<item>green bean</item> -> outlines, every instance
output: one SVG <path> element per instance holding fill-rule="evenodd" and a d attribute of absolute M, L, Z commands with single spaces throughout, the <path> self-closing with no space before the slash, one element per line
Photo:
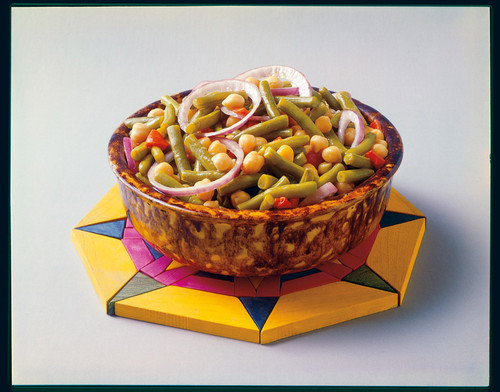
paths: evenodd
<path fill-rule="evenodd" d="M 193 101 L 193 105 L 198 109 L 208 109 L 213 110 L 216 106 L 220 106 L 225 98 L 231 94 L 234 93 L 241 95 L 247 100 L 249 95 L 244 91 L 228 91 L 224 92 L 213 92 L 201 97 L 195 98 Z"/>
<path fill-rule="evenodd" d="M 259 177 L 257 185 L 260 189 L 265 190 L 269 188 L 275 184 L 279 179 L 278 178 L 268 174 L 263 174 Z"/>
<path fill-rule="evenodd" d="M 331 109 L 337 110 L 341 110 L 342 108 L 338 101 L 337 100 L 331 92 L 325 87 L 319 88 L 319 92 L 324 100 L 326 101 Z"/>
<path fill-rule="evenodd" d="M 174 178 L 163 172 L 155 172 L 154 175 L 154 180 L 164 186 L 172 188 L 180 188 L 185 186 Z M 195 204 L 203 204 L 203 201 L 195 195 L 189 196 L 177 196 L 175 197 L 183 201 Z"/>
<path fill-rule="evenodd" d="M 206 115 L 201 116 L 190 122 L 186 128 L 186 133 L 191 134 L 198 132 L 202 130 L 208 129 L 212 127 L 219 121 L 221 112 L 220 110 L 214 110 L 214 111 Z"/>
<path fill-rule="evenodd" d="M 297 135 L 295 136 L 291 136 L 287 138 L 278 140 L 274 140 L 258 147 L 256 151 L 262 154 L 269 147 L 277 151 L 282 145 L 288 145 L 293 149 L 301 147 L 308 143 L 311 138 L 307 135 Z"/>
<path fill-rule="evenodd" d="M 323 133 L 319 129 L 309 117 L 308 115 L 303 112 L 300 108 L 286 98 L 281 98 L 277 106 L 281 110 L 291 117 L 300 125 L 302 129 L 306 131 L 311 137 L 315 135 L 323 136 Z"/>
<path fill-rule="evenodd" d="M 265 159 L 266 163 L 277 169 L 283 173 L 289 174 L 298 179 L 302 177 L 305 169 L 303 167 L 299 166 L 292 162 L 281 156 L 272 148 L 268 147 L 265 151 L 263 155 Z"/>
<path fill-rule="evenodd" d="M 148 177 L 139 172 L 136 172 L 135 175 L 135 177 L 147 185 L 151 187 L 153 187 L 148 178 Z"/>
<path fill-rule="evenodd" d="M 313 96 L 317 97 L 320 102 L 324 99 L 323 98 L 319 92 L 320 91 L 318 91 L 313 88 L 311 92 L 312 96 Z"/>
<path fill-rule="evenodd" d="M 144 141 L 134 148 L 131 152 L 131 157 L 136 161 L 142 161 L 150 152 L 150 148 L 146 147 L 146 145 L 145 141 Z"/>
<path fill-rule="evenodd" d="M 236 177 L 230 181 L 226 184 L 218 188 L 218 195 L 225 196 L 234 192 L 240 190 L 246 189 L 257 185 L 261 173 L 257 173 L 253 174 L 244 174 Z"/>
<path fill-rule="evenodd" d="M 155 162 L 160 163 L 165 161 L 165 156 L 163 152 L 160 147 L 156 146 L 152 146 L 154 147 L 151 147 L 151 153 L 155 161 Z"/>
<path fill-rule="evenodd" d="M 167 128 L 167 132 L 170 142 L 176 165 L 181 175 L 184 170 L 191 170 L 191 165 L 187 157 L 186 152 L 184 145 L 183 139 L 179 125 L 172 125 Z"/>
<path fill-rule="evenodd" d="M 357 146 L 349 148 L 346 152 L 346 154 L 348 153 L 352 153 L 360 155 L 364 155 L 365 154 L 371 149 L 374 144 L 376 140 L 376 134 L 372 132 L 367 132 L 363 140 Z"/>
<path fill-rule="evenodd" d="M 271 194 L 266 194 L 268 195 L 265 195 L 259 207 L 259 210 L 267 210 L 271 209 L 274 205 L 275 199 Z"/>
<path fill-rule="evenodd" d="M 324 103 L 322 101 L 319 105 L 314 108 L 309 112 L 309 116 L 313 122 L 318 118 L 321 116 L 326 115 L 329 111 L 328 106 Z"/>
<path fill-rule="evenodd" d="M 263 136 L 271 132 L 280 130 L 289 127 L 289 120 L 287 115 L 280 115 L 270 119 L 256 124 L 245 129 L 241 131 L 233 137 L 233 140 L 238 141 L 241 136 L 245 134 L 250 134 L 256 136 Z"/>
<path fill-rule="evenodd" d="M 150 130 L 152 129 L 156 129 L 160 127 L 163 121 L 164 117 L 165 116 L 156 116 L 149 119 L 151 120 L 147 122 L 146 125 Z"/>
<path fill-rule="evenodd" d="M 173 105 L 169 103 L 167 103 L 164 110 L 165 114 L 162 122 L 158 130 L 158 131 L 164 139 L 168 136 L 166 130 L 170 125 L 174 125 L 177 121 L 175 109 Z"/>
<path fill-rule="evenodd" d="M 259 89 L 266 109 L 267 114 L 272 118 L 276 117 L 280 115 L 280 113 L 276 105 L 276 103 L 270 89 L 269 84 L 267 80 L 262 80 L 259 85 Z"/>
<path fill-rule="evenodd" d="M 148 154 L 143 160 L 141 160 L 138 166 L 138 169 L 141 174 L 146 175 L 154 162 L 155 162 L 154 158 L 152 154 Z"/>
<path fill-rule="evenodd" d="M 184 140 L 184 144 L 196 159 L 200 161 L 203 166 L 206 170 L 217 170 L 212 160 L 212 156 L 204 146 L 200 142 L 194 134 L 189 134 Z"/>
<path fill-rule="evenodd" d="M 286 128 L 286 129 L 275 131 L 265 135 L 265 137 L 267 140 L 271 140 L 271 141 L 279 137 L 284 138 L 290 137 L 293 135 L 293 131 L 292 128 Z"/>
<path fill-rule="evenodd" d="M 199 171 L 189 170 L 185 170 L 181 175 L 182 181 L 188 183 L 193 184 L 206 178 L 208 178 L 211 182 L 218 179 L 225 175 L 225 173 L 217 170 Z"/>
<path fill-rule="evenodd" d="M 173 106 L 175 110 L 175 115 L 176 113 L 177 115 L 180 104 L 175 99 L 168 95 L 163 95 L 161 98 L 161 103 L 165 105 L 166 106 L 170 105 L 169 104 Z"/>
<path fill-rule="evenodd" d="M 301 178 L 300 179 L 299 183 L 307 182 L 312 181 L 318 181 L 318 176 L 315 170 L 311 168 L 306 168 Z"/>
<path fill-rule="evenodd" d="M 195 160 L 194 164 L 193 165 L 193 170 L 196 171 L 201 171 L 205 170 L 205 169 L 199 160 Z"/>
<path fill-rule="evenodd" d="M 250 199 L 244 202 L 237 205 L 236 208 L 240 210 L 245 209 L 243 210 L 254 209 L 258 209 L 264 198 L 273 188 L 289 184 L 290 182 L 286 176 L 282 176 L 275 184 L 263 192 L 256 195 Z"/>
<path fill-rule="evenodd" d="M 146 124 L 147 122 L 151 121 L 151 117 L 132 117 L 124 120 L 124 124 L 130 129 L 132 129 L 133 125 L 136 123 L 142 123 Z"/>
<path fill-rule="evenodd" d="M 361 116 L 361 117 L 366 125 L 366 120 L 352 99 L 350 94 L 346 91 L 341 91 L 336 93 L 335 92 L 334 96 L 344 110 L 350 110 L 354 111 Z"/>
<path fill-rule="evenodd" d="M 335 146 L 339 148 L 342 154 L 342 155 L 347 151 L 347 147 L 342 143 L 339 140 L 337 135 L 333 129 L 323 135 L 327 138 L 328 141 L 330 146 Z"/>
<path fill-rule="evenodd" d="M 337 163 L 330 169 L 319 177 L 318 182 L 318 187 L 320 187 L 328 182 L 335 183 L 337 182 L 337 177 L 339 172 L 343 170 L 345 170 L 345 166 L 341 163 Z"/>
<path fill-rule="evenodd" d="M 307 158 L 305 153 L 303 152 L 298 153 L 300 154 L 295 155 L 294 159 L 294 163 L 298 165 L 299 166 L 303 166 L 306 162 L 307 164 Z"/>
<path fill-rule="evenodd" d="M 371 176 L 374 172 L 374 170 L 372 169 L 365 168 L 361 168 L 359 169 L 352 169 L 340 171 L 337 175 L 337 181 L 340 182 L 356 182 L 364 180 Z"/>
<path fill-rule="evenodd" d="M 345 164 L 357 168 L 373 168 L 373 166 L 371 160 L 361 155 L 356 154 L 348 151 L 344 156 L 343 160 Z"/>
<path fill-rule="evenodd" d="M 278 197 L 297 198 L 304 198 L 314 193 L 317 189 L 317 183 L 314 181 L 310 181 L 297 184 L 291 184 L 274 187 L 270 188 L 266 192 L 276 198 Z"/>
<path fill-rule="evenodd" d="M 336 112 L 332 115 L 331 122 L 333 127 L 338 129 L 339 125 L 339 122 L 342 111 L 340 110 Z"/>
<path fill-rule="evenodd" d="M 314 96 L 315 95 L 308 97 L 292 96 L 288 95 L 290 96 L 275 96 L 275 102 L 278 103 L 278 109 L 282 109 L 279 106 L 279 101 L 281 101 L 281 99 L 285 99 L 300 108 L 313 108 L 319 105 L 321 101 L 318 97 Z"/>

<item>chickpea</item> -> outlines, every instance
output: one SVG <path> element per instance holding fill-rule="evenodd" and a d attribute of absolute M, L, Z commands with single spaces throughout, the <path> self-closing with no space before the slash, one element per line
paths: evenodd
<path fill-rule="evenodd" d="M 228 171 L 234 166 L 234 162 L 229 156 L 227 153 L 217 153 L 212 157 L 212 161 L 215 165 L 216 169 L 223 172 Z"/>
<path fill-rule="evenodd" d="M 137 145 L 141 143 L 146 140 L 148 135 L 150 131 L 148 127 L 143 123 L 135 123 L 132 127 L 131 131 L 129 132 L 129 136 L 131 140 L 132 144 Z"/>
<path fill-rule="evenodd" d="M 375 144 L 380 144 L 387 148 L 388 145 L 386 141 L 384 140 L 378 140 L 378 138 L 375 142 Z"/>
<path fill-rule="evenodd" d="M 212 191 L 203 192 L 196 195 L 201 199 L 201 200 L 206 202 L 212 199 L 212 198 L 214 194 L 214 190 L 210 190 Z M 211 182 L 210 179 L 206 178 L 202 179 L 204 180 L 197 181 L 194 185 L 194 186 L 198 186 L 205 185 Z"/>
<path fill-rule="evenodd" d="M 235 209 L 236 207 L 237 209 L 237 205 L 249 200 L 251 197 L 248 193 L 242 190 L 238 190 L 238 191 L 233 192 L 230 197 L 231 203 Z"/>
<path fill-rule="evenodd" d="M 246 81 L 253 84 L 258 87 L 259 87 L 260 83 L 260 82 L 257 78 L 253 77 L 250 77 L 246 78 Z"/>
<path fill-rule="evenodd" d="M 307 135 L 307 132 L 299 127 L 300 128 L 293 132 L 294 137 L 295 136 L 304 135 Z M 293 126 L 292 129 L 293 131 Z"/>
<path fill-rule="evenodd" d="M 385 158 L 388 154 L 388 149 L 382 144 L 374 144 L 372 147 L 372 152 L 373 150 L 375 154 L 382 158 Z"/>
<path fill-rule="evenodd" d="M 256 137 L 256 147 L 258 147 L 267 143 L 267 139 L 266 139 L 263 137 Z"/>
<path fill-rule="evenodd" d="M 310 145 L 313 152 L 319 152 L 325 148 L 328 147 L 329 143 L 327 139 L 323 136 L 315 135 L 311 137 L 310 141 Z"/>
<path fill-rule="evenodd" d="M 376 137 L 376 140 L 385 140 L 384 135 L 382 131 L 378 129 L 374 129 L 370 132 L 375 133 Z"/>
<path fill-rule="evenodd" d="M 307 163 L 301 166 L 304 168 L 304 169 L 309 168 L 314 170 L 315 174 L 318 174 L 317 168 L 312 164 L 311 163 Z"/>
<path fill-rule="evenodd" d="M 216 140 L 212 142 L 211 143 L 207 149 L 208 151 L 211 155 L 215 155 L 219 153 L 225 153 L 228 151 L 227 150 L 226 146 L 219 141 L 217 140 Z"/>
<path fill-rule="evenodd" d="M 278 77 L 273 75 L 266 78 L 267 82 L 268 81 L 270 89 L 271 88 L 282 88 L 283 86 L 283 81 Z"/>
<path fill-rule="evenodd" d="M 255 151 L 251 151 L 250 153 L 246 155 L 243 161 L 242 168 L 243 172 L 246 174 L 253 174 L 257 173 L 261 170 L 264 165 L 265 161 L 265 158 L 261 155 Z"/>
<path fill-rule="evenodd" d="M 199 139 L 199 141 L 207 150 L 212 142 L 209 137 L 207 137 L 203 137 Z"/>
<path fill-rule="evenodd" d="M 253 135 L 248 134 L 244 134 L 239 138 L 238 143 L 242 149 L 245 154 L 247 154 L 255 149 L 256 145 L 256 137 Z"/>
<path fill-rule="evenodd" d="M 344 194 L 349 192 L 353 190 L 354 188 L 353 184 L 349 182 L 338 182 L 336 185 L 339 194 Z"/>
<path fill-rule="evenodd" d="M 238 108 L 240 108 L 244 106 L 245 101 L 244 97 L 239 94 L 233 93 L 229 95 L 222 101 L 222 105 L 231 110 Z"/>
<path fill-rule="evenodd" d="M 159 173 L 163 173 L 167 175 L 172 176 L 174 175 L 174 171 L 171 165 L 167 162 L 161 162 L 155 167 L 154 172 L 155 174 Z"/>
<path fill-rule="evenodd" d="M 226 121 L 226 127 L 232 126 L 233 125 L 240 121 L 242 119 L 235 117 L 229 116 Z"/>
<path fill-rule="evenodd" d="M 322 157 L 326 162 L 333 163 L 337 163 L 342 161 L 342 154 L 339 148 L 335 146 L 330 146 L 322 150 Z"/>
<path fill-rule="evenodd" d="M 329 117 L 325 115 L 319 117 L 315 120 L 315 124 L 322 133 L 326 133 L 330 131 L 332 128 L 332 124 Z"/>
<path fill-rule="evenodd" d="M 151 117 L 164 116 L 164 110 L 160 108 L 157 108 L 150 110 L 147 115 L 147 117 Z"/>
<path fill-rule="evenodd" d="M 278 148 L 277 153 L 281 156 L 289 161 L 293 162 L 294 156 L 294 152 L 292 148 L 288 145 L 283 145 Z"/>
<path fill-rule="evenodd" d="M 208 200 L 210 201 L 205 201 L 203 205 L 207 207 L 216 208 L 220 207 L 219 206 L 219 204 L 218 200 Z"/>
<path fill-rule="evenodd" d="M 345 145 L 349 145 L 349 146 L 353 143 L 355 136 L 356 132 L 355 128 L 351 127 L 348 127 L 345 132 L 344 143 Z"/>
<path fill-rule="evenodd" d="M 333 164 L 329 162 L 323 162 L 319 164 L 317 169 L 318 175 L 321 175 L 325 173 L 333 167 Z"/>

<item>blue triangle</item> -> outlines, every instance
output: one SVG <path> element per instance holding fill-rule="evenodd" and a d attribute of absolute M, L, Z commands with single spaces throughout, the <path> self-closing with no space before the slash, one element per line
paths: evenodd
<path fill-rule="evenodd" d="M 425 218 L 423 216 L 419 216 L 389 211 L 386 211 L 382 217 L 380 224 L 381 228 L 394 225 L 405 223 L 413 220 Z"/>
<path fill-rule="evenodd" d="M 122 239 L 125 225 L 126 221 L 125 219 L 121 220 L 100 223 L 79 227 L 76 228 L 76 229 L 93 233 L 111 237 L 119 239 Z"/>
<path fill-rule="evenodd" d="M 239 297 L 240 300 L 245 307 L 249 314 L 252 318 L 260 331 L 261 330 L 272 311 L 277 302 L 280 297 Z"/>
<path fill-rule="evenodd" d="M 154 248 L 146 241 L 144 241 L 149 250 L 153 256 L 155 260 L 156 260 L 164 255 L 162 253 L 158 251 Z"/>
<path fill-rule="evenodd" d="M 320 272 L 321 272 L 318 268 L 313 268 L 308 270 L 297 272 L 291 273 L 283 275 L 280 278 L 280 282 L 283 282 L 291 280 L 310 275 Z"/>

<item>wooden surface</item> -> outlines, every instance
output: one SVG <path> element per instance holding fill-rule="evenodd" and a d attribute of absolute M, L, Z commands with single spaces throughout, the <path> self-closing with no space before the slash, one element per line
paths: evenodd
<path fill-rule="evenodd" d="M 81 257 L 94 288 L 107 314 L 262 344 L 268 343 L 400 306 L 404 297 L 425 229 L 425 216 L 398 192 L 393 189 L 384 215 L 379 226 L 364 242 L 344 255 L 310 270 L 281 276 L 238 278 L 207 273 L 185 266 L 159 253 L 134 230 L 120 199 L 116 185 L 80 222 L 71 232 L 72 239 Z"/>

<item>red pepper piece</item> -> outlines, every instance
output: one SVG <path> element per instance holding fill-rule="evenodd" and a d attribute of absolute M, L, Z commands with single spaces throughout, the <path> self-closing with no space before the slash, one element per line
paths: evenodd
<path fill-rule="evenodd" d="M 373 120 L 369 126 L 370 128 L 377 129 L 381 130 L 382 129 L 379 120 L 375 119 L 376 120 Z"/>
<path fill-rule="evenodd" d="M 151 147 L 156 146 L 164 150 L 168 147 L 169 144 L 161 135 L 156 129 L 152 129 L 154 130 L 151 130 L 147 138 L 145 143 L 146 147 L 151 148 Z"/>
<path fill-rule="evenodd" d="M 283 209 L 292 208 L 292 204 L 288 198 L 284 197 L 279 197 L 275 199 L 274 203 L 274 207 L 278 209 Z"/>
<path fill-rule="evenodd" d="M 289 200 L 291 204 L 291 208 L 294 208 L 298 206 L 299 202 L 299 198 L 289 198 Z"/>
<path fill-rule="evenodd" d="M 321 152 L 315 152 L 312 150 L 310 150 L 310 151 L 306 153 L 307 162 L 310 163 L 316 167 L 318 167 L 318 165 L 324 161 L 322 157 Z"/>
<path fill-rule="evenodd" d="M 378 169 L 384 165 L 385 161 L 384 159 L 379 156 L 372 150 L 370 150 L 364 155 L 368 158 L 369 158 L 375 168 Z"/>
<path fill-rule="evenodd" d="M 247 108 L 242 107 L 241 108 L 237 108 L 232 110 L 234 113 L 245 116 L 249 113 L 249 110 L 245 109 Z"/>

